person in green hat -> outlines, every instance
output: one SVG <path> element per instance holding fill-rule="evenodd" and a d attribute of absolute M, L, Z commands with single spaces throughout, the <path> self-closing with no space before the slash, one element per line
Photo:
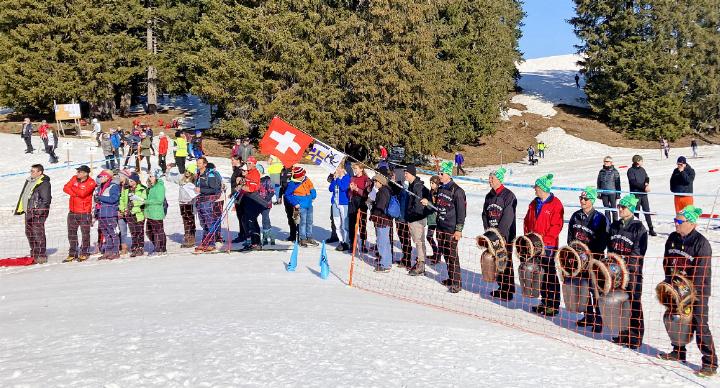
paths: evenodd
<path fill-rule="evenodd" d="M 629 194 L 621 198 L 618 208 L 619 219 L 611 224 L 609 232 L 608 253 L 614 253 L 623 257 L 626 262 L 629 275 L 629 280 L 627 288 L 631 309 L 629 326 L 627 330 L 621 331 L 617 337 L 612 338 L 612 342 L 633 349 L 639 349 L 644 335 L 644 320 L 641 299 L 643 280 L 643 266 L 644 256 L 647 250 L 648 233 L 642 222 L 633 216 L 639 201 L 635 195 Z"/>
<path fill-rule="evenodd" d="M 677 213 L 675 220 L 675 232 L 671 233 L 666 241 L 663 266 L 667 282 L 671 282 L 671 277 L 676 274 L 682 274 L 692 281 L 697 295 L 696 299 L 692 306 L 692 329 L 696 336 L 696 343 L 702 355 L 702 368 L 695 373 L 701 376 L 714 376 L 717 372 L 718 360 L 708 322 L 710 313 L 708 304 L 712 289 L 711 282 L 712 278 L 711 269 L 712 248 L 707 239 L 696 229 L 698 219 L 702 213 L 702 209 L 689 205 Z M 658 358 L 686 362 L 686 346 L 673 346 L 673 350 L 669 352 L 659 352 Z"/>
<path fill-rule="evenodd" d="M 568 228 L 567 243 L 569 244 L 575 241 L 583 242 L 589 248 L 590 252 L 599 257 L 603 255 L 607 246 L 608 228 L 608 221 L 605 215 L 594 208 L 594 203 L 598 196 L 596 188 L 588 185 L 579 195 L 579 200 L 581 209 L 573 213 L 568 224 Z M 602 332 L 602 320 L 597 300 L 593 296 L 592 291 L 590 294 L 591 301 L 586 308 L 583 318 L 576 322 L 577 327 L 588 327 L 592 332 L 597 333 Z M 585 281 L 589 281 L 589 273 L 585 271 L 579 275 Z"/>
<path fill-rule="evenodd" d="M 491 188 L 485 198 L 482 215 L 483 225 L 484 229 L 493 228 L 498 229 L 506 243 L 511 243 L 516 238 L 516 215 L 517 201 L 516 197 L 512 191 L 503 185 L 507 171 L 503 166 L 489 174 L 489 183 Z M 515 288 L 514 270 L 512 265 L 507 265 L 504 271 L 498 273 L 496 279 L 499 286 L 497 290 L 491 292 L 491 297 L 507 301 L 512 300 L 514 296 Z"/>
<path fill-rule="evenodd" d="M 538 314 L 546 316 L 554 316 L 558 314 L 560 302 L 560 286 L 555 263 L 555 252 L 559 245 L 559 237 L 564 225 L 564 207 L 560 200 L 551 193 L 554 174 L 548 174 L 537 179 L 534 186 L 536 197 L 530 202 L 527 213 L 524 219 L 524 234 L 535 233 L 541 236 L 545 247 L 541 257 L 541 265 L 544 273 L 541 283 L 541 300 L 539 305 L 533 306 L 532 311 Z"/>
<path fill-rule="evenodd" d="M 466 217 L 467 205 L 465 191 L 452 180 L 453 161 L 442 161 L 439 175 L 441 183 L 435 198 L 436 214 L 436 231 L 441 254 L 444 258 L 447 265 L 448 278 L 442 281 L 443 285 L 448 286 L 448 291 L 452 293 L 458 293 L 462 290 L 461 271 L 458 253 L 458 243 L 461 239 Z M 422 206 L 428 206 L 429 200 L 423 199 Z"/>

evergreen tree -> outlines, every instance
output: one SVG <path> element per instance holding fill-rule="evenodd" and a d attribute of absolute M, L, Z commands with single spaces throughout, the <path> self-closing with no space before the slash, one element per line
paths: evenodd
<path fill-rule="evenodd" d="M 586 57 L 582 62 L 587 80 L 586 91 L 590 105 L 613 128 L 627 132 L 631 137 L 657 139 L 661 137 L 675 139 L 693 127 L 701 129 L 717 128 L 718 118 L 717 91 L 718 79 L 717 64 L 718 37 L 717 22 L 718 9 L 716 1 L 625 0 L 605 1 L 575 0 L 577 16 L 570 21 L 583 42 L 578 51 Z"/>

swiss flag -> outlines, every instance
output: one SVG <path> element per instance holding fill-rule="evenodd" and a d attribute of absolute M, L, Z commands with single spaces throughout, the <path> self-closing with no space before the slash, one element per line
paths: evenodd
<path fill-rule="evenodd" d="M 259 144 L 262 153 L 273 155 L 279 158 L 285 167 L 290 167 L 301 159 L 306 149 L 313 141 L 312 137 L 295 128 L 277 116 L 275 116 L 271 121 L 268 129 Z"/>

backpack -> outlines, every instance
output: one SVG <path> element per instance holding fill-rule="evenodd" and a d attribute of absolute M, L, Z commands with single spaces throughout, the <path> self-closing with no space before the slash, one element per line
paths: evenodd
<path fill-rule="evenodd" d="M 391 196 L 388 204 L 386 209 L 386 213 L 389 217 L 394 218 L 396 219 L 401 217 L 402 213 L 400 203 L 397 197 L 398 196 Z"/>

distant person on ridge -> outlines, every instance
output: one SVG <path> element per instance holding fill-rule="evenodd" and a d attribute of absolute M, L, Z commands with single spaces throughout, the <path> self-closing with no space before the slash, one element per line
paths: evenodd
<path fill-rule="evenodd" d="M 697 158 L 698 156 L 698 144 L 696 139 L 694 137 L 691 141 L 691 147 L 693 155 L 693 158 Z"/>
<path fill-rule="evenodd" d="M 34 149 L 32 145 L 32 141 L 31 141 L 33 130 L 33 126 L 29 118 L 25 118 L 22 125 L 21 133 L 21 137 L 25 141 L 26 147 L 25 153 L 33 153 Z"/>
<path fill-rule="evenodd" d="M 544 158 L 544 152 L 546 148 L 546 144 L 542 141 L 540 141 L 537 146 L 538 152 L 538 157 L 540 158 Z"/>
<path fill-rule="evenodd" d="M 579 82 L 580 78 L 579 74 L 576 74 L 574 77 L 576 84 L 576 88 L 580 88 Z"/>
<path fill-rule="evenodd" d="M 463 154 L 459 151 L 458 150 L 455 154 L 455 161 L 456 171 L 457 175 L 466 175 L 466 173 L 463 167 L 464 162 L 464 158 Z"/>

